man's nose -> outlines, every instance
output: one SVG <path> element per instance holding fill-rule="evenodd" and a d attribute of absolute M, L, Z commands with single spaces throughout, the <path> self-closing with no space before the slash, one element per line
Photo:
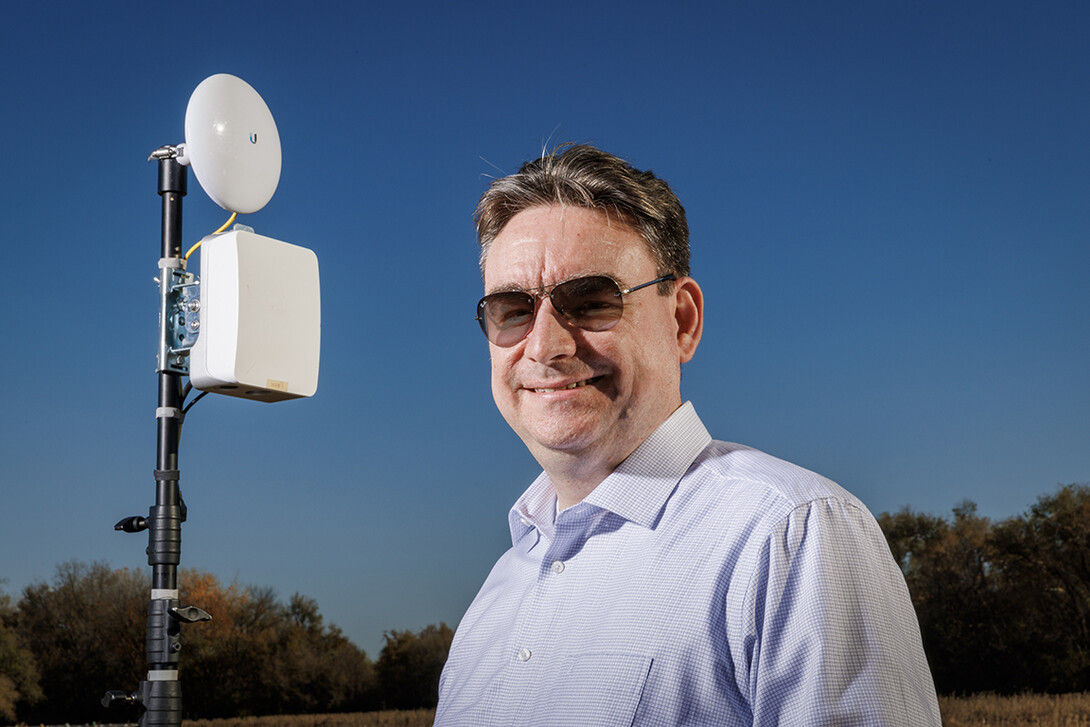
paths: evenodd
<path fill-rule="evenodd" d="M 556 359 L 574 355 L 577 347 L 575 338 L 576 328 L 567 322 L 552 304 L 550 298 L 546 296 L 538 305 L 531 330 L 527 335 L 524 352 L 526 356 L 535 361 L 543 363 Z"/>

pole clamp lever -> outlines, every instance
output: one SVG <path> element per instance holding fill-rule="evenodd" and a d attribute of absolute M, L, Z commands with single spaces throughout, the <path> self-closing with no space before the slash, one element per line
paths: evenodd
<path fill-rule="evenodd" d="M 177 620 L 187 623 L 192 623 L 206 621 L 210 621 L 212 617 L 206 611 L 195 606 L 189 606 L 185 607 L 172 607 L 168 609 L 168 613 Z"/>

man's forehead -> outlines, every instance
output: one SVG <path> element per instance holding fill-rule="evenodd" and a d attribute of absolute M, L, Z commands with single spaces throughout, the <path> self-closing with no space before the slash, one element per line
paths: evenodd
<path fill-rule="evenodd" d="M 650 260 L 644 265 L 639 265 L 638 254 L 628 251 L 618 251 L 613 245 L 613 254 L 572 257 L 560 255 L 538 255 L 489 258 L 486 263 L 484 282 L 487 293 L 534 289 L 551 286 L 577 278 L 596 276 L 610 277 L 623 287 L 632 279 L 641 275 L 639 268 L 645 267 L 654 270 Z"/>
<path fill-rule="evenodd" d="M 620 281 L 646 267 L 654 267 L 650 254 L 638 233 L 630 227 L 598 211 L 584 208 L 554 206 L 533 208 L 519 213 L 504 227 L 491 244 L 485 264 L 484 283 L 489 292 L 522 289 L 554 284 L 577 277 L 592 275 L 607 275 Z"/>
<path fill-rule="evenodd" d="M 604 209 L 557 203 L 546 205 L 536 205 L 522 210 L 513 216 L 497 234 L 497 239 L 512 230 L 545 226 L 556 232 L 564 234 L 578 234 L 586 228 L 593 228 L 600 234 L 618 233 L 623 235 L 638 234 L 637 230 L 617 213 Z"/>

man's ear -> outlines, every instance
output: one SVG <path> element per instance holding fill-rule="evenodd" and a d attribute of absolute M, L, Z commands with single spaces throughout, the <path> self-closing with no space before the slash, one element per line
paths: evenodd
<path fill-rule="evenodd" d="M 695 280 L 689 277 L 684 277 L 675 282 L 675 318 L 677 326 L 677 334 L 679 357 L 680 363 L 685 363 L 691 360 L 697 348 L 702 334 L 703 322 L 703 295 L 700 287 Z"/>

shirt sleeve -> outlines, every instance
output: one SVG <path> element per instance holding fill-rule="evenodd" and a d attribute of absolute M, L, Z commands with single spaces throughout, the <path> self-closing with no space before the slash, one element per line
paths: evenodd
<path fill-rule="evenodd" d="M 754 725 L 877 725 L 915 727 L 941 724 L 933 683 L 920 640 L 917 620 L 903 578 L 873 517 L 863 508 L 836 498 L 824 498 L 797 507 L 775 526 L 765 543 L 741 610 L 744 652 L 739 656 L 745 667 L 736 673 L 739 689 L 749 697 Z"/>

